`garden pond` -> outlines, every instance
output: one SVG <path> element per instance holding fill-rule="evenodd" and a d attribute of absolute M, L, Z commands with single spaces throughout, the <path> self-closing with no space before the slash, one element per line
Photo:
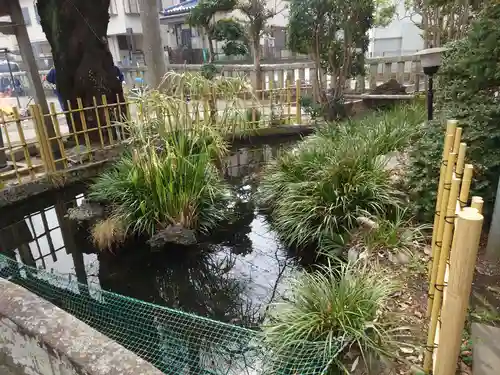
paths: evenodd
<path fill-rule="evenodd" d="M 283 293 L 286 280 L 300 268 L 299 264 L 280 243 L 264 217 L 249 198 L 257 187 L 256 176 L 263 164 L 276 156 L 281 149 L 292 144 L 296 139 L 284 138 L 273 144 L 257 144 L 236 148 L 226 160 L 225 171 L 226 178 L 237 191 L 240 200 L 237 206 L 238 219 L 231 226 L 223 228 L 193 248 L 166 247 L 160 251 L 152 251 L 148 245 L 136 243 L 114 252 L 97 251 L 89 239 L 88 228 L 66 218 L 68 209 L 79 205 L 85 197 L 86 188 L 84 184 L 37 196 L 18 205 L 5 208 L 0 220 L 0 253 L 33 267 L 64 276 L 68 280 L 77 280 L 83 284 L 88 284 L 91 291 L 105 290 L 159 305 L 170 307 L 228 323 L 253 328 L 262 322 L 268 306 Z"/>

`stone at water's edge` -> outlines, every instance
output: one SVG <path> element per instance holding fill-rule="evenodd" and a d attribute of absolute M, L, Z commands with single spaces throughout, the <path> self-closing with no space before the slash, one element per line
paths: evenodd
<path fill-rule="evenodd" d="M 158 248 L 164 246 L 168 243 L 172 243 L 186 246 L 193 245 L 197 243 L 195 232 L 193 230 L 187 229 L 178 224 L 176 225 L 171 225 L 166 228 L 156 233 L 150 238 L 148 242 L 150 246 L 154 248 Z"/>
<path fill-rule="evenodd" d="M 86 202 L 88 201 L 83 201 L 81 205 L 77 207 L 73 208 L 69 208 L 66 215 L 70 220 L 79 221 L 77 222 L 89 221 L 101 218 L 104 216 L 104 208 L 100 205 L 96 203 Z"/>

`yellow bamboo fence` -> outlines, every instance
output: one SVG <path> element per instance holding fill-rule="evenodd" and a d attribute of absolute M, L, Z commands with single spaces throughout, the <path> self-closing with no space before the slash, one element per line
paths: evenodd
<path fill-rule="evenodd" d="M 100 98 L 94 97 L 90 103 L 79 98 L 72 103 L 68 101 L 66 110 L 57 110 L 54 103 L 49 104 L 50 113 L 42 113 L 40 106 L 32 105 L 22 111 L 16 107 L 0 110 L 0 167 L 7 163 L 8 168 L 0 169 L 0 189 L 33 181 L 52 174 L 64 172 L 74 167 L 98 162 L 99 152 L 108 150 L 125 142 L 128 137 L 127 126 L 132 125 L 142 116 L 140 101 L 128 98 L 124 100 L 118 97 L 113 103 L 104 96 Z M 235 99 L 231 101 L 223 98 L 198 98 L 191 96 L 185 99 L 186 103 L 181 115 L 178 109 L 172 109 L 172 120 L 187 122 L 194 126 L 198 122 L 208 122 L 209 116 L 203 116 L 209 112 L 211 120 L 214 112 L 216 127 L 218 123 L 232 124 L 230 129 L 224 129 L 225 132 L 242 133 L 283 125 L 291 125 L 302 124 L 305 119 L 300 105 L 301 93 L 309 94 L 298 79 L 295 83 L 287 80 L 286 87 L 279 88 L 270 81 L 268 89 L 254 92 L 244 91 Z M 233 123 L 227 120 L 228 116 L 237 116 Z M 215 111 L 210 110 L 211 101 L 216 103 Z M 236 99 L 240 106 L 234 109 Z"/>
<path fill-rule="evenodd" d="M 473 165 L 465 163 L 467 145 L 461 142 L 462 130 L 458 125 L 456 120 L 448 120 L 446 130 L 438 188 L 432 238 L 432 252 L 429 270 L 429 294 L 427 311 L 428 331 L 424 357 L 424 370 L 425 374 L 448 375 L 455 375 L 469 300 L 483 220 L 482 211 L 483 201 L 481 197 L 468 198 L 472 179 Z"/>

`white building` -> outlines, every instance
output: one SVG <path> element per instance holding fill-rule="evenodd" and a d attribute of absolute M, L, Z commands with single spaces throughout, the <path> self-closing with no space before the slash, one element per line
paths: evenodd
<path fill-rule="evenodd" d="M 423 48 L 423 40 L 420 29 L 415 25 L 413 21 L 420 21 L 414 17 L 412 22 L 409 16 L 409 11 L 405 7 L 404 0 L 395 0 L 396 9 L 396 13 L 392 21 L 388 26 L 376 28 L 370 30 L 370 42 L 368 52 L 368 56 L 372 57 L 393 56 L 407 55 L 415 53 Z"/>
<path fill-rule="evenodd" d="M 115 61 L 125 65 L 129 63 L 131 57 L 131 51 L 136 50 L 137 59 L 142 59 L 142 28 L 140 18 L 139 0 L 111 0 L 109 9 L 110 17 L 110 21 L 108 27 L 108 39 L 109 47 Z M 42 69 L 46 65 L 50 66 L 52 63 L 51 48 L 40 25 L 40 20 L 37 13 L 34 0 L 20 0 L 20 2 L 27 27 L 28 33 L 33 47 L 34 53 L 38 60 L 39 65 Z M 12 51 L 17 51 L 18 49 L 15 37 L 5 35 L 0 33 L 0 48 L 7 48 Z M 163 0 L 159 2 L 159 11 L 170 4 L 172 0 Z"/>
<path fill-rule="evenodd" d="M 163 4 L 167 4 L 160 19 L 162 31 L 162 38 L 166 46 L 170 48 L 170 53 L 175 55 L 174 62 L 200 63 L 203 59 L 202 55 L 204 50 L 208 49 L 208 39 L 202 35 L 202 31 L 191 27 L 187 22 L 187 17 L 192 9 L 198 4 L 199 0 L 166 0 Z M 286 53 L 285 40 L 285 34 L 288 21 L 288 9 L 286 0 L 266 0 L 268 9 L 273 11 L 277 14 L 266 23 L 272 30 L 270 34 L 261 39 L 261 45 L 264 50 L 264 55 L 272 54 L 274 58 L 288 57 L 282 55 Z M 223 13 L 216 15 L 216 19 L 227 18 L 232 18 L 240 20 L 244 22 L 246 18 L 240 11 L 233 11 L 229 13 Z M 219 44 L 215 47 L 219 59 L 223 54 Z"/>

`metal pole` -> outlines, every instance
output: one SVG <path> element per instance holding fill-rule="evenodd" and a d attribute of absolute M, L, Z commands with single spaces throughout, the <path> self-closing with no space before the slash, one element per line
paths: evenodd
<path fill-rule="evenodd" d="M 7 130 L 6 126 L 3 126 L 0 130 L 0 171 L 7 168 L 7 159 L 6 154 L 4 149 L 3 151 L 4 143 L 3 141 L 2 130 L 8 131 Z"/>
<path fill-rule="evenodd" d="M 428 75 L 428 81 L 427 102 L 427 115 L 428 121 L 434 120 L 433 119 L 433 74 L 429 74 L 431 75 Z"/>
<path fill-rule="evenodd" d="M 8 49 L 4 49 L 5 56 L 7 63 L 11 79 L 13 90 L 15 94 L 19 110 L 20 108 L 21 110 L 21 105 L 17 90 L 16 89 L 15 82 L 13 74 L 8 55 Z"/>

